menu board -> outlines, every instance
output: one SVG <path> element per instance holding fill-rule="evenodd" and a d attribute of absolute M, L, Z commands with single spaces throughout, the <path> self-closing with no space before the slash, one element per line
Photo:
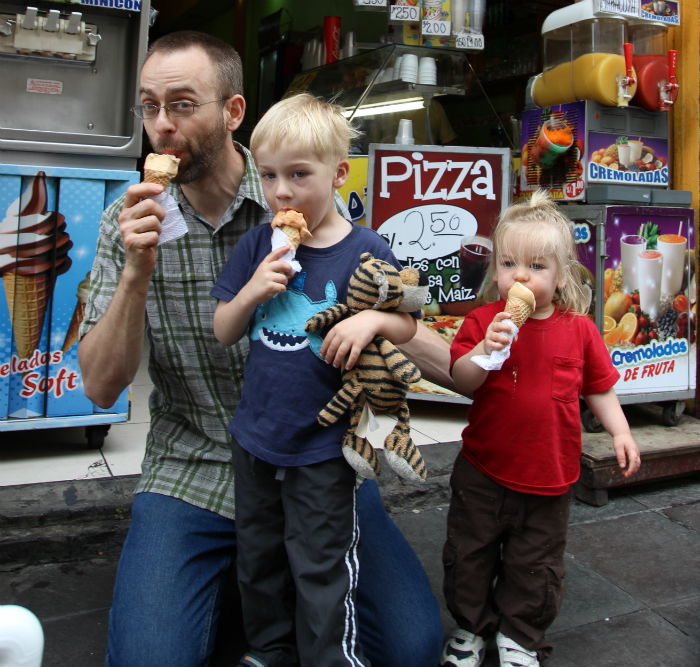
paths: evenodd
<path fill-rule="evenodd" d="M 500 214 L 508 203 L 510 150 L 498 148 L 446 147 L 418 145 L 372 144 L 370 148 L 368 170 L 367 223 L 386 239 L 398 260 L 406 267 L 415 266 L 428 275 L 430 294 L 423 310 L 423 323 L 451 342 L 466 314 L 480 303 L 478 295 L 489 261 L 492 247 L 490 236 Z"/>

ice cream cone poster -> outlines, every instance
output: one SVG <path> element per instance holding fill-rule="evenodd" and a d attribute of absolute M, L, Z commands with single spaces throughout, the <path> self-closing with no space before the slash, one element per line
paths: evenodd
<path fill-rule="evenodd" d="M 641 207 L 609 207 L 605 241 L 607 250 L 603 276 L 603 299 L 602 335 L 621 378 L 615 389 L 620 393 L 638 393 L 687 390 L 695 386 L 696 281 L 693 257 L 694 244 L 693 209 Z"/>
<path fill-rule="evenodd" d="M 140 176 L 135 172 L 118 172 L 51 167 L 41 168 L 18 165 L 0 165 L 0 274 L 3 284 L 0 299 L 0 419 L 38 418 L 92 414 L 97 409 L 84 395 L 77 355 L 77 326 L 83 314 L 89 274 L 94 255 L 100 216 L 104 208 L 131 182 L 137 182 Z"/>

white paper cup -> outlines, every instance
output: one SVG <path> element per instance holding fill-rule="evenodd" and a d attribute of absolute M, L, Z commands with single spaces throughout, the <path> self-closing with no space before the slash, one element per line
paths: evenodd
<path fill-rule="evenodd" d="M 661 292 L 662 296 L 668 295 L 675 296 L 680 292 L 686 267 L 686 247 L 687 239 L 683 236 L 672 234 L 663 234 L 658 237 L 657 242 L 657 249 L 663 257 L 663 269 L 661 285 Z"/>
<path fill-rule="evenodd" d="M 663 257 L 659 251 L 653 250 L 643 250 L 637 257 L 637 268 L 639 280 L 639 295 L 640 299 L 639 304 L 642 311 L 648 314 L 651 319 L 656 319 L 660 301 Z"/>
<path fill-rule="evenodd" d="M 639 289 L 639 285 L 637 257 L 642 251 L 646 249 L 646 239 L 636 234 L 623 235 L 620 239 L 620 259 L 622 266 L 623 290 L 629 294 Z"/>

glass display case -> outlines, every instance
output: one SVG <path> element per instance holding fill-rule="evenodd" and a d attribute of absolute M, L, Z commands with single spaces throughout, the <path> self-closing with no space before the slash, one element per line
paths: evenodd
<path fill-rule="evenodd" d="M 466 83 L 474 80 L 475 76 L 465 53 L 452 49 L 389 44 L 330 64 L 302 72 L 296 75 L 285 95 L 306 92 L 332 101 L 344 108 L 348 117 L 363 130 L 363 136 L 351 147 L 354 154 L 367 154 L 369 143 L 395 143 L 399 119 L 412 119 L 414 144 L 441 144 L 454 143 L 456 136 L 439 101 L 442 96 L 463 96 Z"/>

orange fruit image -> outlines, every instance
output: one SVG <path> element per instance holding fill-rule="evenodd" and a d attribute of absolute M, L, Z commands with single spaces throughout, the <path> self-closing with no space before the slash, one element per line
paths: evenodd
<path fill-rule="evenodd" d="M 603 331 L 605 335 L 607 333 L 617 326 L 617 322 L 611 317 L 606 315 L 603 319 Z"/>
<path fill-rule="evenodd" d="M 623 315 L 618 324 L 618 328 L 621 330 L 620 335 L 620 341 L 632 341 L 638 329 L 638 322 L 637 317 L 633 312 L 628 312 Z"/>
<path fill-rule="evenodd" d="M 632 304 L 632 297 L 625 292 L 619 291 L 610 294 L 604 306 L 604 314 L 611 317 L 619 322 L 622 317 L 629 309 Z"/>
<path fill-rule="evenodd" d="M 634 337 L 637 332 L 638 326 L 637 316 L 633 312 L 628 312 L 623 314 L 618 324 L 606 332 L 604 331 L 604 341 L 609 346 L 625 344 L 633 341 Z M 604 317 L 604 327 L 609 324 L 610 316 Z"/>

